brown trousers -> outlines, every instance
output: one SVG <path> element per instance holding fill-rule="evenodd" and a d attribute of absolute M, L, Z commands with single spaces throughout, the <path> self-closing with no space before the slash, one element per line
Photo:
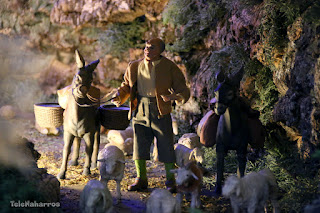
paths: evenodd
<path fill-rule="evenodd" d="M 156 98 L 138 97 L 138 105 L 135 114 L 132 119 L 134 134 L 133 160 L 143 159 L 146 160 L 150 160 L 150 148 L 154 138 L 154 136 L 157 140 L 157 145 L 158 151 L 159 161 L 165 163 L 175 163 L 175 154 L 173 145 L 174 139 L 173 135 L 172 122 L 170 114 L 159 116 L 157 105 Z"/>

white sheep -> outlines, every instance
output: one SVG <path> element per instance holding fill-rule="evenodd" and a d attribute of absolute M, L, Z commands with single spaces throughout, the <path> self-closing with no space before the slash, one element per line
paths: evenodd
<path fill-rule="evenodd" d="M 198 162 L 202 164 L 203 162 L 204 157 L 202 156 L 204 155 L 202 150 L 199 148 L 190 149 L 182 144 L 176 143 L 174 146 L 176 158 L 176 164 L 178 167 L 182 167 L 189 163 L 189 162 L 194 161 Z"/>
<path fill-rule="evenodd" d="M 127 129 L 123 130 L 110 130 L 107 135 L 107 138 L 110 143 L 110 144 L 115 145 L 123 151 L 125 155 L 132 155 L 133 151 L 133 128 L 129 126 Z"/>
<path fill-rule="evenodd" d="M 203 170 L 201 167 L 197 166 L 196 162 L 192 161 L 185 166 L 180 168 L 171 170 L 172 173 L 176 173 L 177 194 L 176 198 L 179 204 L 181 204 L 183 197 L 184 194 L 191 194 L 191 208 L 200 208 L 201 204 L 200 195 L 202 185 L 203 175 Z"/>
<path fill-rule="evenodd" d="M 133 128 L 129 126 L 124 130 L 110 130 L 107 135 L 107 139 L 111 142 L 118 144 L 122 144 L 128 138 L 133 138 Z"/>
<path fill-rule="evenodd" d="M 90 180 L 86 185 L 83 190 L 80 196 L 80 201 L 79 203 L 81 212 L 84 213 L 92 213 L 96 212 L 111 213 L 113 210 L 113 206 L 112 197 L 110 192 L 108 188 L 98 180 Z"/>
<path fill-rule="evenodd" d="M 189 149 L 193 149 L 197 147 L 201 147 L 203 145 L 200 142 L 200 137 L 195 133 L 186 133 L 184 134 L 179 138 L 178 143 L 183 145 L 189 148 Z"/>
<path fill-rule="evenodd" d="M 147 201 L 146 206 L 146 213 L 180 213 L 181 209 L 180 205 L 177 201 L 169 191 L 165 189 L 155 189 L 151 194 Z"/>
<path fill-rule="evenodd" d="M 118 148 L 117 146 L 109 144 L 108 144 L 99 152 L 98 159 L 98 167 L 100 171 L 100 181 L 106 185 L 107 186 L 109 180 L 115 180 L 117 184 L 116 190 L 117 192 L 117 202 L 119 202 L 121 198 L 121 186 L 120 184 L 122 180 L 124 175 L 125 161 L 125 157 L 123 151 Z"/>
<path fill-rule="evenodd" d="M 279 206 L 277 200 L 277 194 L 278 188 L 275 177 L 269 169 L 264 169 L 257 173 L 253 172 L 241 178 L 234 176 L 228 177 L 223 187 L 222 192 L 223 196 L 230 198 L 232 208 L 234 213 L 238 213 L 241 208 L 247 209 L 247 213 L 264 212 L 265 208 L 266 202 L 269 198 L 273 206 L 273 213 L 280 212 Z"/>

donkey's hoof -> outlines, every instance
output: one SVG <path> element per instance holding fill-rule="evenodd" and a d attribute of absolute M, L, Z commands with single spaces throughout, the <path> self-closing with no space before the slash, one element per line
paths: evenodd
<path fill-rule="evenodd" d="M 115 205 L 117 205 L 121 203 L 121 198 L 116 198 L 115 203 Z"/>
<path fill-rule="evenodd" d="M 71 160 L 69 163 L 70 166 L 75 166 L 79 165 L 77 160 Z"/>
<path fill-rule="evenodd" d="M 91 163 L 91 168 L 93 169 L 97 168 L 97 163 Z"/>
<path fill-rule="evenodd" d="M 215 194 L 219 196 L 221 196 L 222 192 L 222 187 L 220 186 L 221 187 L 217 186 L 216 187 L 214 191 Z"/>
<path fill-rule="evenodd" d="M 65 179 L 66 177 L 65 172 L 60 172 L 57 176 L 58 179 Z"/>
<path fill-rule="evenodd" d="M 84 168 L 82 175 L 87 176 L 90 174 L 90 169 L 88 168 Z"/>

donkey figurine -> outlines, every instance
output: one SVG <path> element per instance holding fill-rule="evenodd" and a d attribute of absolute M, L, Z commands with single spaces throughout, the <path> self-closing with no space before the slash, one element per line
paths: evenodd
<path fill-rule="evenodd" d="M 238 176 L 243 177 L 245 172 L 247 148 L 250 138 L 250 134 L 248 124 L 248 114 L 244 108 L 238 95 L 238 91 L 240 86 L 240 81 L 242 78 L 244 71 L 243 67 L 232 76 L 225 76 L 223 72 L 219 72 L 216 77 L 219 84 L 215 91 L 215 104 L 212 106 L 215 113 L 220 116 L 218 123 L 216 137 L 217 168 L 217 181 L 215 190 L 216 194 L 221 195 L 224 167 L 224 158 L 227 154 L 229 150 L 236 150 L 238 163 Z"/>
<path fill-rule="evenodd" d="M 88 97 L 88 92 L 91 86 L 93 79 L 93 73 L 99 62 L 99 60 L 94 61 L 85 67 L 85 61 L 77 49 L 76 51 L 76 63 L 79 70 L 75 76 L 71 85 L 71 92 L 68 97 L 66 108 L 64 114 L 64 144 L 62 164 L 60 168 L 60 173 L 56 176 L 60 179 L 65 179 L 65 175 L 67 168 L 67 163 L 73 142 L 75 141 L 75 150 L 79 150 L 80 142 L 80 138 L 83 138 L 86 144 L 85 150 L 86 154 L 85 162 L 83 171 L 83 175 L 87 175 L 90 174 L 91 159 L 93 164 L 97 162 L 97 155 L 99 150 L 100 140 L 100 125 L 98 117 L 98 104 Z"/>

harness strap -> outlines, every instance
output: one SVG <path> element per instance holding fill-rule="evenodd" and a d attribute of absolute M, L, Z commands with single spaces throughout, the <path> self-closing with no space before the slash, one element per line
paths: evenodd
<path fill-rule="evenodd" d="M 86 94 L 86 97 L 92 102 L 94 103 L 90 104 L 80 104 L 77 100 L 73 92 L 73 87 L 72 89 L 72 95 L 74 98 L 74 99 L 78 106 L 83 107 L 90 107 L 99 105 L 110 101 L 116 98 L 117 97 L 113 97 L 108 99 L 108 97 L 105 98 L 108 100 L 103 100 L 104 98 L 105 97 L 101 98 L 95 98 L 91 96 L 88 94 Z"/>

